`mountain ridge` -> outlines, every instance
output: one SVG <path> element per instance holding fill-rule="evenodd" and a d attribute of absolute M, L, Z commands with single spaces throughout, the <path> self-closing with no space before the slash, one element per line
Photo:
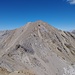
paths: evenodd
<path fill-rule="evenodd" d="M 71 75 L 75 74 L 75 35 L 73 33 L 60 30 L 57 29 L 46 23 L 42 21 L 38 21 L 36 22 L 32 22 L 32 23 L 30 22 L 28 23 L 24 26 L 11 31 L 8 31 L 0 35 L 1 40 L 0 45 L 0 67 L 2 67 L 6 69 L 10 72 L 16 71 L 19 70 L 28 69 L 33 70 L 36 74 L 37 75 Z"/>

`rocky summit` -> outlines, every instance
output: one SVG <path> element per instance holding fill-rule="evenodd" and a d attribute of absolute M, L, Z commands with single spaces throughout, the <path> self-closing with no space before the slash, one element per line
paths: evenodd
<path fill-rule="evenodd" d="M 28 23 L 24 26 L 23 27 L 12 30 L 2 31 L 0 31 L 0 75 L 75 75 L 75 34 L 74 34 L 71 32 L 70 32 L 59 30 L 46 23 L 41 21 L 36 21 L 38 22 L 30 22 Z"/>

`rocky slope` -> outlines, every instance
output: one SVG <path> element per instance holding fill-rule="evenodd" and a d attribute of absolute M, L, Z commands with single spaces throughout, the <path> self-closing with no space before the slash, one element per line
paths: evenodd
<path fill-rule="evenodd" d="M 72 33 L 75 34 L 75 30 L 73 30 Z"/>
<path fill-rule="evenodd" d="M 36 21 L 38 22 L 30 23 L 29 23 L 22 27 L 11 31 L 0 32 L 0 67 L 5 68 L 9 73 L 10 71 L 9 75 L 20 75 L 16 73 L 18 73 L 18 71 L 22 71 L 23 72 L 25 70 L 31 70 L 35 72 L 34 74 L 39 75 L 75 75 L 75 34 L 71 33 L 72 32 L 67 32 L 60 30 L 57 29 L 46 23 L 41 21 Z M 22 75 L 26 75 L 25 73 Z M 33 74 L 28 74 L 31 75 Z"/>

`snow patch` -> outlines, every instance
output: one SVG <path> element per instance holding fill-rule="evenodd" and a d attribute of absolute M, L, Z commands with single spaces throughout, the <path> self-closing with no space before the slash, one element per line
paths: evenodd
<path fill-rule="evenodd" d="M 75 75 L 75 68 L 71 67 L 73 66 L 68 66 L 66 69 L 64 66 L 63 70 L 64 68 L 64 74 L 62 75 Z"/>

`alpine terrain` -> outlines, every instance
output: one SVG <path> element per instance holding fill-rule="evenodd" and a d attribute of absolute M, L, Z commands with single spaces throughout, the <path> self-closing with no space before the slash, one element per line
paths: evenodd
<path fill-rule="evenodd" d="M 0 75 L 75 75 L 75 34 L 74 34 L 71 32 L 70 32 L 59 30 L 46 23 L 41 21 L 36 21 L 38 22 L 30 22 L 28 23 L 24 26 L 20 28 L 12 30 L 0 31 Z"/>

